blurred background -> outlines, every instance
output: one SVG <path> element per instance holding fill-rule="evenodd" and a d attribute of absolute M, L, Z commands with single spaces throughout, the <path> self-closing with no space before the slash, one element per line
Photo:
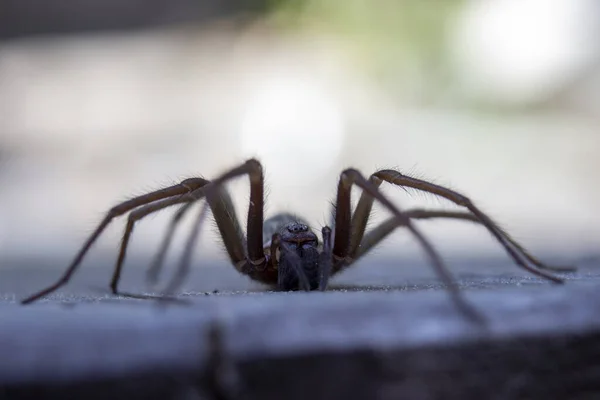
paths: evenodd
<path fill-rule="evenodd" d="M 446 0 L 442 2 L 365 0 L 199 0 L 151 1 L 125 0 L 36 2 L 32 0 L 3 0 L 0 4 L 0 252 L 2 258 L 53 258 L 57 267 L 65 266 L 109 208 L 127 198 L 197 175 L 210 178 L 252 156 L 259 157 L 265 167 L 268 192 L 267 215 L 288 209 L 303 215 L 317 229 L 327 221 L 340 170 L 351 165 L 368 174 L 381 167 L 392 168 L 448 186 L 467 195 L 535 253 L 577 260 L 597 254 L 600 242 L 600 192 L 597 175 L 600 164 L 600 3 L 594 0 Z M 431 221 L 419 223 L 446 256 L 504 256 L 502 248 L 482 228 L 459 222 Z M 163 212 L 137 224 L 129 257 L 151 257 L 171 213 Z M 384 186 L 385 192 L 403 207 L 454 208 L 444 200 Z M 380 247 L 378 255 L 403 257 L 422 253 L 406 232 L 398 232 Z M 109 228 L 88 257 L 115 256 L 125 221 L 121 218 Z M 196 264 L 202 265 L 201 258 L 227 260 L 211 229 L 207 229 L 196 255 Z M 243 220 L 248 198 L 247 178 L 230 185 Z M 380 209 L 377 220 L 388 215 Z"/>

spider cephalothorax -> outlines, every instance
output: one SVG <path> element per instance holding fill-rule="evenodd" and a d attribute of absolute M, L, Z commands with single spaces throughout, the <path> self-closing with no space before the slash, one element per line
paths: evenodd
<path fill-rule="evenodd" d="M 54 291 L 66 284 L 91 246 L 114 217 L 129 213 L 128 220 L 110 286 L 113 294 L 119 294 L 118 283 L 129 239 L 135 223 L 147 215 L 175 204 L 184 204 L 173 218 L 154 264 L 150 270 L 150 277 L 156 277 L 176 225 L 187 210 L 200 199 L 207 199 L 183 253 L 177 278 L 169 287 L 177 288 L 189 266 L 192 252 L 207 206 L 211 209 L 230 260 L 238 271 L 260 282 L 271 285 L 281 290 L 326 290 L 329 278 L 352 264 L 399 227 L 407 228 L 423 248 L 432 265 L 451 293 L 456 304 L 469 316 L 476 317 L 474 310 L 463 300 L 446 267 L 433 246 L 411 221 L 419 219 L 446 218 L 470 221 L 483 225 L 498 241 L 517 264 L 532 273 L 558 283 L 563 280 L 543 270 L 570 271 L 574 268 L 548 266 L 538 260 L 513 239 L 465 196 L 447 188 L 402 174 L 394 170 L 381 170 L 374 173 L 367 179 L 355 169 L 347 169 L 341 173 L 338 184 L 333 227 L 322 227 L 322 244 L 303 220 L 286 212 L 264 221 L 264 180 L 261 163 L 251 158 L 212 181 L 201 178 L 186 179 L 179 184 L 136 197 L 113 207 L 85 243 L 59 281 L 22 301 L 28 303 Z M 424 191 L 444 198 L 465 208 L 467 212 L 422 209 L 402 210 L 379 191 L 379 186 L 384 182 L 401 187 Z M 223 184 L 230 180 L 246 174 L 251 182 L 246 235 L 242 230 L 230 197 Z M 366 227 L 375 199 L 393 215 L 388 219 L 366 233 Z M 351 190 L 354 184 L 363 190 L 354 211 L 351 206 Z"/>

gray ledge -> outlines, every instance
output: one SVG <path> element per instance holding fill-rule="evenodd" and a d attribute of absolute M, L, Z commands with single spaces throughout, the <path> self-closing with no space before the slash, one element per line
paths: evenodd
<path fill-rule="evenodd" d="M 538 285 L 529 287 L 466 291 L 464 296 L 489 318 L 486 329 L 471 324 L 460 314 L 443 291 L 396 292 L 371 291 L 311 293 L 259 293 L 235 295 L 191 296 L 192 305 L 159 308 L 146 302 L 126 300 L 65 305 L 52 301 L 25 308 L 3 305 L 0 335 L 0 398 L 113 398 L 252 398 L 261 399 L 402 398 L 544 398 L 600 396 L 600 291 L 595 277 L 574 280 L 563 286 Z M 221 336 L 211 341 L 209 331 L 216 326 Z"/>

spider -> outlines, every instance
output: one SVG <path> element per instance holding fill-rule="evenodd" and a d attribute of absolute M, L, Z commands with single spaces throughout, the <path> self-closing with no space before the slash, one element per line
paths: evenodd
<path fill-rule="evenodd" d="M 476 318 L 476 313 L 462 297 L 447 268 L 434 247 L 413 223 L 415 219 L 445 218 L 469 221 L 483 225 L 504 248 L 517 265 L 533 274 L 560 284 L 562 279 L 547 271 L 565 272 L 574 270 L 574 267 L 557 267 L 544 264 L 513 239 L 467 197 L 445 187 L 405 175 L 395 170 L 386 169 L 375 172 L 367 179 L 356 169 L 346 169 L 340 174 L 334 212 L 333 227 L 324 226 L 321 231 L 322 240 L 320 244 L 317 236 L 302 219 L 288 213 L 282 213 L 266 220 L 263 216 L 264 194 L 263 166 L 256 159 L 250 159 L 211 181 L 201 178 L 189 178 L 178 184 L 142 195 L 116 205 L 110 210 L 76 255 L 72 262 L 57 282 L 23 300 L 23 304 L 30 303 L 55 291 L 67 283 L 92 245 L 114 218 L 129 213 L 110 287 L 113 294 L 131 296 L 117 289 L 129 240 L 136 222 L 150 214 L 176 204 L 183 204 L 172 220 L 165 239 L 149 272 L 150 280 L 155 280 L 175 227 L 185 212 L 200 199 L 207 199 L 183 252 L 178 274 L 169 287 L 174 290 L 184 277 L 189 267 L 191 254 L 202 220 L 210 207 L 231 262 L 238 272 L 283 291 L 298 290 L 326 290 L 330 277 L 344 270 L 366 254 L 398 227 L 406 227 L 420 244 L 436 272 L 447 287 L 456 305 L 468 316 Z M 416 209 L 403 211 L 380 192 L 379 186 L 384 182 L 403 188 L 411 188 L 437 195 L 467 209 L 467 211 L 451 211 Z M 247 174 L 250 182 L 250 200 L 248 210 L 247 235 L 242 230 L 230 196 L 224 186 L 228 181 Z M 392 216 L 366 233 L 366 227 L 375 199 L 391 212 Z M 353 212 L 351 208 L 351 191 L 354 184 L 363 190 Z"/>

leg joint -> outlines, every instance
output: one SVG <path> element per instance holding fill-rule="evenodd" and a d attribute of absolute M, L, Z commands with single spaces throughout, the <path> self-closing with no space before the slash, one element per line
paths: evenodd
<path fill-rule="evenodd" d="M 180 186 L 181 186 L 188 190 L 188 192 L 191 192 L 196 189 L 207 184 L 209 181 L 202 178 L 189 178 L 180 182 Z"/>
<path fill-rule="evenodd" d="M 347 188 L 351 186 L 354 182 L 355 181 L 357 176 L 361 176 L 358 170 L 352 168 L 344 170 L 341 174 L 340 179 L 340 186 L 346 187 Z"/>
<path fill-rule="evenodd" d="M 262 165 L 261 164 L 258 160 L 254 159 L 249 159 L 246 163 L 249 169 L 248 171 L 251 182 L 256 184 L 261 182 L 263 177 Z"/>

